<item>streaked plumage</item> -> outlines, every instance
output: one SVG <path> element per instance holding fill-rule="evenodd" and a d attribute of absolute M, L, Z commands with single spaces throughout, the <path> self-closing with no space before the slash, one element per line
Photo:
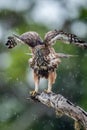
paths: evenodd
<path fill-rule="evenodd" d="M 49 45 L 47 44 L 52 45 L 58 40 L 60 40 L 67 44 L 74 44 L 80 47 L 82 47 L 87 48 L 87 43 L 84 41 L 79 39 L 76 35 L 68 33 L 61 31 L 53 30 L 55 31 L 52 31 L 48 32 L 45 36 L 45 41 L 44 39 L 45 43 L 45 44 Z"/>
<path fill-rule="evenodd" d="M 42 40 L 40 36 L 35 32 L 27 32 L 19 36 L 15 35 L 8 37 L 8 40 L 6 44 L 9 47 L 7 48 L 12 48 L 16 46 L 18 42 L 26 44 L 31 48 L 32 54 L 32 58 L 29 59 L 29 62 L 30 66 L 33 70 L 34 74 L 35 88 L 35 92 L 38 92 L 38 87 L 40 78 L 44 77 L 48 79 L 48 87 L 47 92 L 51 92 L 52 88 L 52 84 L 55 83 L 56 75 L 56 70 L 58 66 L 61 61 L 60 58 L 66 58 L 71 57 L 74 55 L 69 55 L 61 53 L 56 53 L 52 46 L 57 40 L 60 40 L 64 42 L 65 43 L 70 44 L 74 44 L 80 47 L 87 48 L 87 43 L 85 41 L 81 40 L 75 35 L 66 33 L 62 31 L 61 31 L 53 30 L 55 31 L 50 31 L 47 33 L 46 34 L 44 40 Z"/>

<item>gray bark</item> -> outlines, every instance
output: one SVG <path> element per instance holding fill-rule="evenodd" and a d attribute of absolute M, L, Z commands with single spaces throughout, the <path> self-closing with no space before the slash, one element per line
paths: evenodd
<path fill-rule="evenodd" d="M 49 93 L 49 94 L 45 92 L 43 92 L 33 97 L 31 96 L 34 100 L 38 100 L 39 101 L 45 105 L 49 106 L 50 107 L 54 108 L 57 114 L 63 116 L 61 115 L 65 115 L 73 119 L 74 119 L 75 123 L 75 129 L 80 130 L 80 126 L 82 126 L 86 129 L 84 130 L 87 130 L 87 112 L 85 111 L 80 107 L 75 105 L 64 97 L 62 95 L 53 93 Z"/>

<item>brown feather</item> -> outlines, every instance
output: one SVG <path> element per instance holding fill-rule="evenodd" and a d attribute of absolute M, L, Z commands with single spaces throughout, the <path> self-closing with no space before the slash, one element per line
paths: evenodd
<path fill-rule="evenodd" d="M 48 78 L 48 73 L 52 71 L 52 72 L 57 69 L 59 62 L 60 64 L 59 59 L 56 55 L 56 53 L 53 48 L 49 47 L 42 46 L 38 46 L 34 48 L 32 54 L 33 52 L 33 55 L 32 62 L 30 66 L 34 69 L 35 73 L 36 73 L 42 77 Z"/>

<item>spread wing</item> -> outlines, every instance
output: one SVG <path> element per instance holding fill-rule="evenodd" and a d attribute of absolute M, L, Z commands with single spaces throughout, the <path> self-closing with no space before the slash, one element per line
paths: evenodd
<path fill-rule="evenodd" d="M 82 47 L 87 48 L 87 43 L 84 41 L 79 39 L 76 35 L 68 33 L 62 32 L 64 31 L 53 30 L 55 31 L 50 31 L 47 33 L 46 34 L 44 39 L 44 43 L 47 45 L 52 45 L 58 40 L 62 41 L 67 44 L 74 44 L 80 47 Z"/>
<path fill-rule="evenodd" d="M 28 32 L 24 33 L 22 35 L 18 36 L 14 34 L 13 36 L 8 37 L 8 39 L 6 45 L 9 47 L 7 48 L 12 48 L 16 46 L 18 42 L 19 43 L 24 43 L 31 47 L 36 47 L 34 46 L 39 45 L 43 43 L 43 42 L 38 33 L 34 32 Z"/>

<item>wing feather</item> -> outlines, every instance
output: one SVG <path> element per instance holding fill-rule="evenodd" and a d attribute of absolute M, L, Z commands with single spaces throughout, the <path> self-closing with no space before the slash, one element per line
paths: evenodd
<path fill-rule="evenodd" d="M 82 47 L 87 48 L 87 43 L 84 41 L 79 39 L 76 35 L 68 33 L 62 31 L 54 30 L 55 31 L 50 31 L 47 33 L 46 34 L 44 39 L 44 43 L 47 45 L 54 45 L 54 43 L 58 40 L 62 41 L 67 44 L 74 44 L 80 47 Z"/>
<path fill-rule="evenodd" d="M 18 42 L 19 43 L 22 43 L 26 44 L 31 47 L 36 47 L 34 46 L 43 44 L 43 42 L 41 38 L 38 33 L 34 32 L 27 32 L 25 33 L 21 34 L 23 35 L 18 36 L 14 34 L 13 35 L 13 36 L 8 37 L 7 43 L 5 44 L 9 47 L 7 48 L 12 48 L 16 46 Z"/>

